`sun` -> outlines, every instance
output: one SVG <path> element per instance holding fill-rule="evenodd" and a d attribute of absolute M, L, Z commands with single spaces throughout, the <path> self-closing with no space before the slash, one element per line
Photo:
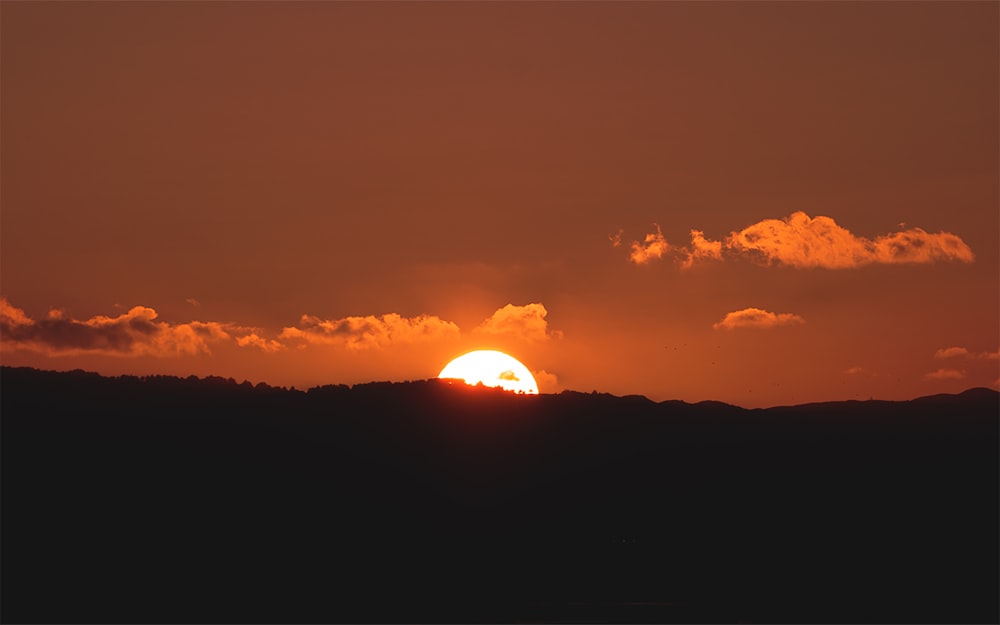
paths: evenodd
<path fill-rule="evenodd" d="M 527 394 L 539 394 L 537 384 L 531 372 L 517 359 L 503 352 L 492 350 L 476 350 L 455 358 L 444 367 L 437 378 L 460 379 L 471 385 L 482 384 L 486 386 L 503 388 L 505 390 Z"/>

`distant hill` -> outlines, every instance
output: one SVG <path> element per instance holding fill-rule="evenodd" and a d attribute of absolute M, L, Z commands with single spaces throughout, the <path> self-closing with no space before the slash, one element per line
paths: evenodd
<path fill-rule="evenodd" d="M 0 371 L 0 450 L 2 454 L 1 619 L 13 622 L 998 622 L 1000 599 L 1000 394 L 987 388 L 904 401 L 835 402 L 749 410 L 714 402 L 692 404 L 577 392 L 525 397 L 436 380 L 321 387 L 298 391 L 217 378 L 105 377 L 80 371 L 60 373 L 4 367 Z"/>

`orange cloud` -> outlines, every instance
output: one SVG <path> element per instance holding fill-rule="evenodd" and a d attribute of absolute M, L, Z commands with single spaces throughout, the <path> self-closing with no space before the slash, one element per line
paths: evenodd
<path fill-rule="evenodd" d="M 806 321 L 799 315 L 784 313 L 777 314 L 757 308 L 748 308 L 728 313 L 721 321 L 714 324 L 712 328 L 730 330 L 738 328 L 751 328 L 766 329 L 781 326 L 802 324 Z"/>
<path fill-rule="evenodd" d="M 934 355 L 935 358 L 946 358 L 963 357 L 967 359 L 978 359 L 995 360 L 1000 358 L 1000 349 L 996 352 L 984 352 L 974 353 L 963 347 L 950 347 L 937 350 Z"/>
<path fill-rule="evenodd" d="M 624 233 L 623 229 L 619 229 L 616 233 L 610 234 L 608 236 L 610 243 L 611 241 L 612 246 L 617 248 L 621 245 L 623 233 Z"/>
<path fill-rule="evenodd" d="M 928 379 L 936 379 L 940 380 L 955 379 L 961 379 L 965 377 L 965 372 L 953 369 L 947 369 L 941 368 L 933 372 L 927 373 L 924 377 Z"/>
<path fill-rule="evenodd" d="M 0 344 L 5 349 L 25 349 L 53 355 L 71 355 L 89 353 L 124 356 L 174 356 L 209 353 L 209 343 L 231 339 L 224 323 L 194 321 L 181 324 L 172 324 L 156 320 L 158 315 L 153 308 L 137 306 L 116 317 L 97 316 L 82 321 L 68 318 L 59 311 L 51 311 L 45 319 L 33 320 L 20 309 L 13 306 L 4 298 L 0 298 Z"/>
<path fill-rule="evenodd" d="M 682 267 L 689 268 L 696 262 L 705 259 L 722 260 L 722 247 L 723 245 L 721 241 L 712 241 L 705 238 L 703 232 L 698 230 L 691 230 L 691 247 L 683 250 L 686 256 L 682 263 Z"/>
<path fill-rule="evenodd" d="M 858 267 L 874 263 L 894 264 L 901 263 L 929 263 L 941 261 L 973 262 L 974 257 L 969 247 L 956 235 L 945 232 L 930 234 L 919 228 L 892 233 L 873 240 L 856 236 L 829 217 L 810 218 L 806 213 L 799 211 L 782 220 L 774 219 L 763 220 L 729 236 L 725 247 L 738 253 L 754 256 L 769 264 L 778 263 L 801 268 L 819 267 L 833 269 Z"/>
<path fill-rule="evenodd" d="M 731 234 L 723 241 L 713 241 L 705 238 L 702 231 L 691 230 L 691 247 L 676 247 L 668 245 L 657 225 L 657 231 L 646 236 L 644 243 L 633 242 L 630 260 L 638 265 L 661 258 L 672 248 L 684 269 L 703 259 L 721 260 L 724 255 L 749 257 L 767 265 L 780 264 L 798 268 L 816 268 L 837 269 L 856 268 L 871 264 L 924 264 L 948 261 L 970 263 L 974 261 L 974 255 L 966 243 L 957 235 L 947 232 L 929 233 L 919 228 L 907 229 L 870 239 L 856 235 L 839 225 L 830 217 L 820 216 L 813 218 L 800 210 L 783 219 L 766 219 Z"/>
<path fill-rule="evenodd" d="M 653 224 L 656 228 L 656 232 L 647 234 L 643 243 L 636 241 L 632 242 L 631 247 L 630 260 L 637 264 L 647 264 L 650 260 L 660 258 L 665 254 L 669 247 L 662 233 L 660 228 L 657 224 Z"/>
<path fill-rule="evenodd" d="M 522 306 L 509 304 L 499 309 L 489 318 L 476 328 L 476 331 L 491 334 L 503 334 L 531 341 L 542 341 L 551 338 L 561 338 L 561 332 L 555 331 L 550 331 L 546 320 L 547 310 L 541 303 L 532 303 Z"/>
<path fill-rule="evenodd" d="M 890 264 L 895 263 L 918 263 L 927 264 L 942 261 L 955 261 L 969 263 L 974 262 L 974 255 L 966 243 L 958 236 L 948 232 L 928 233 L 918 227 L 909 230 L 893 233 L 876 238 L 873 243 L 875 262 Z"/>
<path fill-rule="evenodd" d="M 934 355 L 935 358 L 949 358 L 961 356 L 969 356 L 969 351 L 963 347 L 950 347 L 948 348 L 943 348 L 936 351 Z"/>
<path fill-rule="evenodd" d="M 557 376 L 544 370 L 531 372 L 538 386 L 540 393 L 554 393 L 560 391 L 562 389 Z"/>
<path fill-rule="evenodd" d="M 260 337 L 256 332 L 252 332 L 244 336 L 238 337 L 235 340 L 238 346 L 243 347 L 256 347 L 267 353 L 272 353 L 286 349 L 285 345 L 273 339 L 267 339 Z"/>
<path fill-rule="evenodd" d="M 422 315 L 408 319 L 394 312 L 380 316 L 352 316 L 334 320 L 325 320 L 309 315 L 303 315 L 300 321 L 299 327 L 285 327 L 278 339 L 293 340 L 299 339 L 314 344 L 339 344 L 353 350 L 380 348 L 396 343 L 412 343 L 454 338 L 458 337 L 460 333 L 458 325 L 431 315 Z"/>

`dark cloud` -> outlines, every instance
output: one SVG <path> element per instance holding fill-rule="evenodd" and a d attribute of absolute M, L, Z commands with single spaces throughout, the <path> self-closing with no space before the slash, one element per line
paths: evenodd
<path fill-rule="evenodd" d="M 5 349 L 28 349 L 54 355 L 63 355 L 83 353 L 97 353 L 126 356 L 171 356 L 209 352 L 210 343 L 231 339 L 226 324 L 194 321 L 181 324 L 172 324 L 156 320 L 158 316 L 154 309 L 142 306 L 133 307 L 125 313 L 114 317 L 96 316 L 86 320 L 69 319 L 59 311 L 51 311 L 45 319 L 33 320 L 5 299 L 0 297 L 0 331 L 2 335 L 2 344 Z"/>

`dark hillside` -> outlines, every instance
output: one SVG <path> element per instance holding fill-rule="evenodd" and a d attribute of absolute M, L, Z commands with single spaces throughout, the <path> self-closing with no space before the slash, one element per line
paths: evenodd
<path fill-rule="evenodd" d="M 82 372 L 58 373 L 3 367 L 0 377 L 2 444 L 2 617 L 5 622 L 387 622 L 565 621 L 584 622 L 997 622 L 999 618 L 998 393 L 985 389 L 902 402 L 845 402 L 751 410 L 710 402 L 691 404 L 596 394 L 525 396 L 434 381 L 320 387 L 302 392 L 212 378 L 106 378 Z"/>

